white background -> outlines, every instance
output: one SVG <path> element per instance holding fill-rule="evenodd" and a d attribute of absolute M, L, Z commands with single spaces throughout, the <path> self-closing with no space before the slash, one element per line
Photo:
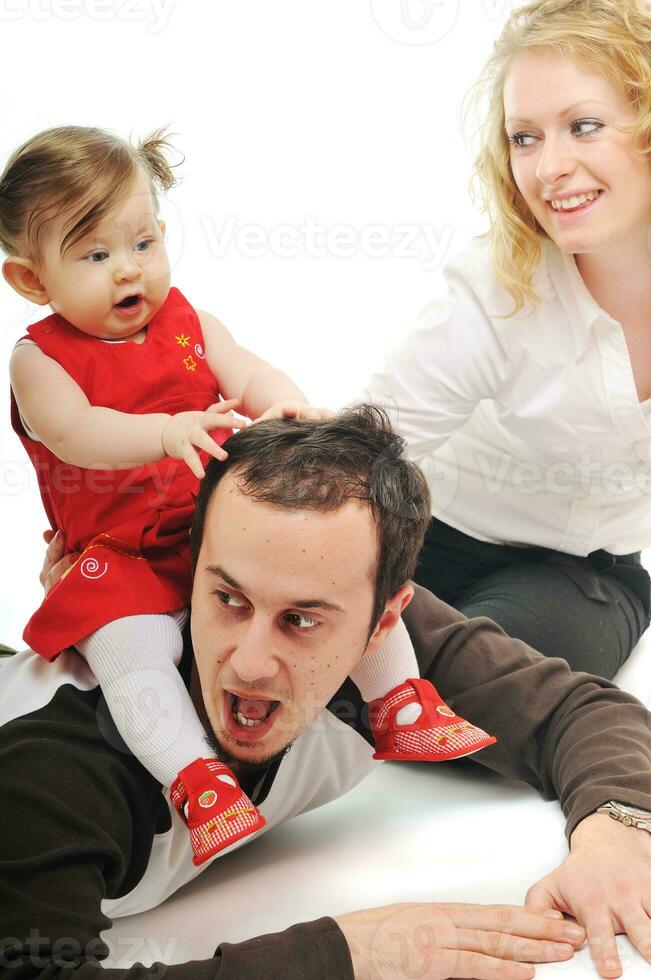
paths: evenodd
<path fill-rule="evenodd" d="M 502 0 L 329 0 L 220 0 L 211 4 L 187 0 L 0 0 L 3 77 L 0 136 L 0 167 L 19 144 L 42 129 L 65 124 L 99 126 L 134 140 L 167 123 L 185 160 L 176 170 L 183 182 L 162 199 L 174 282 L 194 305 L 216 314 L 243 344 L 288 372 L 313 402 L 337 408 L 353 398 L 383 354 L 441 288 L 441 265 L 487 224 L 469 201 L 470 152 L 461 132 L 461 104 L 513 4 Z M 30 324 L 51 311 L 25 302 L 0 280 L 0 348 L 5 390 L 0 428 L 0 641 L 20 646 L 23 626 L 40 601 L 41 532 L 47 525 L 30 464 L 9 423 L 8 361 L 12 346 Z"/>

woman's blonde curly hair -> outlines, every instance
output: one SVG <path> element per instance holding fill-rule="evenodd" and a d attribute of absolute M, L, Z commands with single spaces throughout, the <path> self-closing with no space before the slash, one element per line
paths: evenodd
<path fill-rule="evenodd" d="M 485 118 L 477 133 L 479 147 L 475 157 L 471 185 L 473 199 L 489 217 L 492 260 L 496 276 L 513 298 L 515 305 L 511 315 L 517 314 L 528 301 L 535 307 L 540 300 L 532 284 L 535 271 L 542 255 L 543 241 L 549 237 L 530 211 L 516 185 L 510 163 L 510 149 L 505 130 L 503 95 L 504 82 L 513 58 L 525 51 L 547 51 L 576 60 L 610 80 L 628 99 L 639 115 L 631 130 L 631 139 L 646 154 L 651 153 L 651 7 L 648 0 L 534 0 L 512 12 L 476 84 L 466 96 L 463 113 L 465 122 L 473 109 Z"/>

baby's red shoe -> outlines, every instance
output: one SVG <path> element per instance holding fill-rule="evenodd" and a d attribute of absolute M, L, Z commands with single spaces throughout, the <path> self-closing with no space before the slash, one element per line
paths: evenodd
<path fill-rule="evenodd" d="M 193 855 L 193 863 L 198 866 L 220 851 L 237 841 L 256 832 L 267 823 L 262 815 L 243 791 L 231 770 L 219 760 L 199 758 L 183 769 L 171 786 L 170 799 L 189 829 Z"/>
<path fill-rule="evenodd" d="M 459 716 L 446 705 L 431 682 L 421 678 L 413 678 L 394 688 L 383 697 L 369 703 L 369 715 L 376 748 L 373 758 L 377 759 L 407 761 L 446 761 L 472 754 L 498 740 Z M 420 706 L 420 715 L 411 723 L 400 724 L 397 716 L 409 705 L 414 705 L 413 714 L 417 714 Z"/>

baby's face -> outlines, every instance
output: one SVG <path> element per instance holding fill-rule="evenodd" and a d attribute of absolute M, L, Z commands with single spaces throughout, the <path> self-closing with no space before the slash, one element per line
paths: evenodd
<path fill-rule="evenodd" d="M 170 266 L 163 238 L 164 224 L 156 218 L 152 194 L 146 175 L 140 171 L 126 200 L 112 212 L 85 238 L 78 242 L 61 257 L 60 246 L 70 216 L 67 212 L 50 223 L 43 253 L 39 276 L 48 293 L 48 301 L 53 311 L 58 313 L 83 333 L 106 340 L 144 337 L 145 327 L 164 303 L 170 289 Z M 121 309 L 116 306 L 127 297 L 136 295 L 140 297 L 132 306 Z"/>

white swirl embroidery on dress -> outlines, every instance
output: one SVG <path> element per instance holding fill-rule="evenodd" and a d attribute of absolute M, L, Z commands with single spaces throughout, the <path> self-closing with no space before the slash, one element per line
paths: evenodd
<path fill-rule="evenodd" d="M 108 562 L 104 562 L 104 567 L 100 571 L 100 565 L 96 558 L 92 557 L 88 557 L 81 562 L 80 569 L 82 575 L 89 579 L 97 579 L 103 576 L 108 571 Z"/>
<path fill-rule="evenodd" d="M 197 357 L 204 360 L 206 356 L 202 345 L 198 343 L 194 345 L 194 351 Z"/>

